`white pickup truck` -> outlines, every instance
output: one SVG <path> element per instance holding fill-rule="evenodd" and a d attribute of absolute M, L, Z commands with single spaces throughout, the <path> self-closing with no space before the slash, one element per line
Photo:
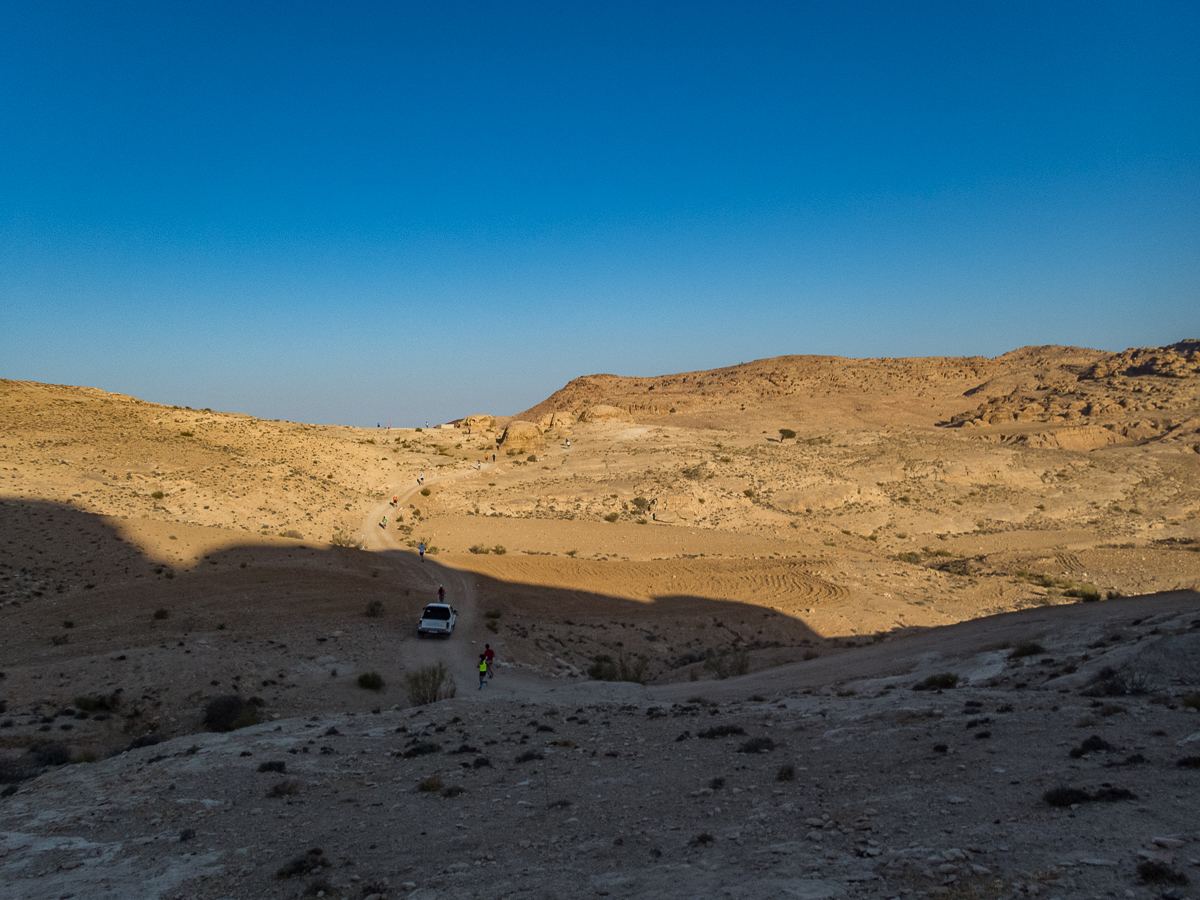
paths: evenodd
<path fill-rule="evenodd" d="M 457 613 L 450 605 L 443 603 L 431 603 L 425 607 L 418 622 L 418 638 L 427 635 L 439 635 L 450 636 L 456 623 Z"/>

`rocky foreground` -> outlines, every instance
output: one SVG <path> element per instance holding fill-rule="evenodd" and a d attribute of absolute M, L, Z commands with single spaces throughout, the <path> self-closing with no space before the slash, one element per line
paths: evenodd
<path fill-rule="evenodd" d="M 488 694 L 513 674 L 503 669 L 489 687 L 461 686 L 458 698 L 425 706 L 281 719 L 225 733 L 200 733 L 135 748 L 98 762 L 52 765 L 53 734 L 79 710 L 7 710 L 9 728 L 47 722 L 41 775 L 9 783 L 0 802 L 0 876 L 6 898 L 531 897 L 791 898 L 937 896 L 1190 897 L 1200 879 L 1200 612 L 1194 595 L 1117 601 L 1011 614 L 990 624 L 1003 645 L 970 647 L 963 628 L 987 634 L 988 620 L 956 626 L 960 637 L 937 651 L 914 641 L 912 658 L 877 674 L 898 648 L 881 643 L 830 659 L 827 670 L 779 669 L 741 679 L 654 688 L 590 682 L 508 698 Z"/>

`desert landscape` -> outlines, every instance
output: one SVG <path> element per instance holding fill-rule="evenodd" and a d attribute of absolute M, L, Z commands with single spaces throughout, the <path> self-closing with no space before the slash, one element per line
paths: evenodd
<path fill-rule="evenodd" d="M 995 358 L 851 359 L 794 355 L 663 377 L 583 376 L 516 416 L 475 411 L 431 428 L 360 428 L 264 420 L 233 413 L 159 405 L 90 388 L 0 380 L 0 881 L 11 898 L 510 897 L 1196 897 L 1200 867 L 1200 339 L 1116 353 L 1062 346 L 1025 347 Z M 418 640 L 415 620 L 442 585 L 460 618 L 449 640 Z M 485 643 L 499 659 L 485 687 L 475 673 Z"/>

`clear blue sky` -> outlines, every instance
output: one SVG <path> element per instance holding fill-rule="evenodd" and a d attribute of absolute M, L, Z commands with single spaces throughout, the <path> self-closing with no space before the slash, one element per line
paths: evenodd
<path fill-rule="evenodd" d="M 603 2 L 569 3 L 59 2 L 0 2 L 0 377 L 94 386 L 161 402 L 321 423 L 417 425 L 477 412 L 518 413 L 581 374 L 656 375 L 794 353 L 881 356 L 998 354 L 1025 344 L 1061 343 L 1116 350 L 1200 336 L 1200 5 L 1192 0 L 1133 2 Z"/>

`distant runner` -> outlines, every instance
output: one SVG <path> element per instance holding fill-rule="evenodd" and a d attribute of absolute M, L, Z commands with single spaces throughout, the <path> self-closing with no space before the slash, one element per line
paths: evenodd
<path fill-rule="evenodd" d="M 386 529 L 387 520 L 387 516 L 384 516 L 380 524 L 380 528 Z"/>
<path fill-rule="evenodd" d="M 494 651 L 490 648 L 490 644 L 485 644 L 485 648 L 484 657 L 488 666 L 489 676 L 494 678 L 494 669 L 493 671 L 495 656 Z"/>
<path fill-rule="evenodd" d="M 479 658 L 479 663 L 478 667 L 479 675 L 479 689 L 486 685 L 487 681 L 488 664 L 485 655 L 481 654 Z"/>
<path fill-rule="evenodd" d="M 439 585 L 438 594 L 439 602 L 444 602 L 445 598 L 445 593 L 444 586 Z"/>
<path fill-rule="evenodd" d="M 418 544 L 418 549 L 421 561 L 423 564 L 425 552 L 425 544 L 422 542 Z"/>

